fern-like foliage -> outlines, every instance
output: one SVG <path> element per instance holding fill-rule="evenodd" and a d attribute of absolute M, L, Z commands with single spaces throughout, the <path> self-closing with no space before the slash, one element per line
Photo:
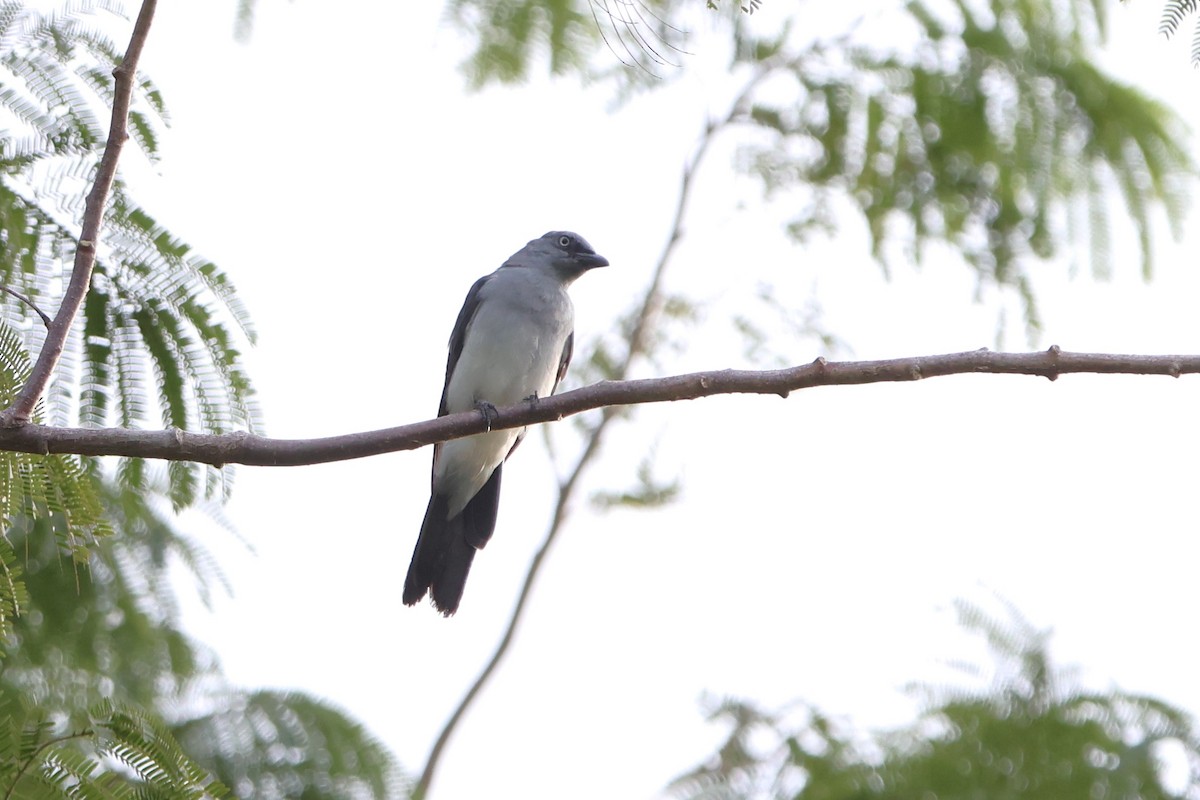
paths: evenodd
<path fill-rule="evenodd" d="M 240 342 L 252 342 L 255 335 L 226 275 L 139 206 L 118 174 L 107 213 L 91 290 L 82 311 L 82 324 L 76 331 L 48 397 L 49 416 L 54 424 L 140 426 L 157 421 L 166 426 L 211 433 L 254 428 L 259 419 L 252 388 L 240 358 Z M 118 3 L 84 0 L 57 14 L 44 14 L 12 0 L 0 4 L 0 161 L 0 284 L 24 293 L 51 312 L 58 301 L 78 243 L 78 220 L 107 132 L 107 115 L 113 96 L 113 70 L 122 53 L 96 29 L 95 13 L 120 11 Z M 152 81 L 140 74 L 129 124 L 132 139 L 147 158 L 156 158 L 161 126 L 168 122 L 161 94 Z M 224 473 L 200 466 L 177 465 L 170 470 L 173 501 L 178 508 L 227 491 Z M 34 353 L 43 338 L 28 309 L 5 295 L 0 314 L 22 333 L 27 348 Z M 120 474 L 135 490 L 144 488 L 147 477 L 143 465 L 125 465 Z"/>
<path fill-rule="evenodd" d="M 240 796 L 260 798 L 307 797 L 337 799 L 397 798 L 405 795 L 405 783 L 393 756 L 360 724 L 321 700 L 296 692 L 246 691 L 231 685 L 221 672 L 215 655 L 181 631 L 175 597 L 181 583 L 175 566 L 183 565 L 196 577 L 203 592 L 220 587 L 223 579 L 204 547 L 179 529 L 160 476 L 147 493 L 124 492 L 110 482 L 101 487 L 106 514 L 120 534 L 100 540 L 86 571 L 64 570 L 52 537 L 22 524 L 8 533 L 18 557 L 8 559 L 25 585 L 21 616 L 12 626 L 12 635 L 1 640 L 0 698 L 9 694 L 35 704 L 45 718 L 63 722 L 57 730 L 86 730 L 96 725 L 87 712 L 103 702 L 142 710 L 146 719 L 158 719 L 194 761 Z M 171 761 L 155 755 L 155 764 Z"/>
<path fill-rule="evenodd" d="M 6 532 L 20 526 L 41 527 L 56 542 L 58 553 L 69 555 L 76 565 L 86 563 L 97 536 L 108 535 L 112 530 L 105 516 L 94 473 L 79 457 L 59 454 L 38 455 L 0 451 L 0 524 Z M 19 337 L 7 324 L 0 322 L 0 404 L 8 406 L 28 377 L 30 372 L 30 360 Z M 27 603 L 20 566 L 6 537 L 0 545 L 0 637 L 11 635 L 13 619 Z M 40 409 L 35 412 L 35 421 L 40 415 Z"/>
<path fill-rule="evenodd" d="M 1196 14 L 1200 7 L 1198 0 L 1168 0 L 1164 5 L 1163 12 L 1159 27 L 1159 32 L 1169 38 L 1175 34 L 1186 17 Z M 1191 52 L 1191 61 L 1193 66 L 1200 67 L 1200 20 L 1198 18 L 1193 36 Z"/>
<path fill-rule="evenodd" d="M 384 798 L 402 795 L 404 785 L 391 753 L 360 724 L 327 703 L 300 693 L 262 691 L 236 696 L 236 702 L 225 702 L 223 711 L 199 717 L 177 727 L 176 735 L 191 754 L 211 767 L 241 797 L 292 797 L 301 795 L 307 787 L 318 787 L 324 798 Z"/>
<path fill-rule="evenodd" d="M 57 714 L 72 715 L 101 701 L 114 698 L 155 711 L 165 693 L 175 698 L 196 674 L 212 670 L 216 660 L 174 626 L 174 587 L 168 584 L 166 569 L 173 559 L 190 567 L 205 587 L 222 580 L 204 549 L 174 530 L 162 485 L 147 493 L 124 492 L 107 480 L 101 487 L 105 514 L 120 534 L 98 541 L 87 569 L 75 574 L 63 568 L 61 556 L 41 521 L 15 525 L 7 534 L 20 558 L 26 595 L 22 616 L 14 622 L 8 648 L 0 649 L 6 660 L 0 676 L 0 685 L 34 698 Z"/>
<path fill-rule="evenodd" d="M 133 800 L 139 798 L 190 800 L 226 797 L 229 791 L 183 752 L 164 724 L 130 707 L 103 702 L 90 709 L 86 723 L 78 727 L 48 719 L 41 711 L 16 698 L 0 695 L 0 792 L 6 798 L 37 800 Z"/>
<path fill-rule="evenodd" d="M 769 195 L 783 196 L 796 209 L 790 231 L 796 239 L 840 228 L 848 205 L 863 215 L 872 252 L 887 270 L 902 261 L 921 262 L 932 248 L 961 257 L 984 287 L 998 287 L 1021 304 L 1031 339 L 1041 329 L 1030 270 L 1039 261 L 1068 257 L 1100 279 L 1110 274 L 1116 261 L 1109 233 L 1116 224 L 1128 224 L 1137 240 L 1143 275 L 1152 272 L 1152 214 L 1161 210 L 1175 233 L 1181 230 L 1186 190 L 1197 176 L 1197 164 L 1183 144 L 1187 128 L 1179 116 L 1153 98 L 1098 68 L 1096 55 L 1107 28 L 1107 5 L 1099 0 L 910 0 L 881 8 L 841 32 L 815 35 L 801 17 L 761 33 L 739 9 L 749 3 L 718 3 L 712 20 L 729 28 L 734 48 L 732 72 L 758 81 L 731 116 L 743 144 L 736 166 L 760 179 Z M 597 0 L 449 0 L 447 18 L 475 42 L 467 73 L 474 83 L 522 80 L 548 52 L 551 71 L 612 78 L 624 97 L 637 69 L 606 75 L 593 57 L 602 44 L 602 21 L 590 19 L 589 5 L 636 7 L 644 17 L 641 42 L 688 28 L 685 12 L 699 5 L 685 0 L 604 4 Z M 1164 24 L 1171 31 L 1197 6 L 1196 0 L 1170 0 Z"/>
<path fill-rule="evenodd" d="M 766 135 L 742 149 L 742 165 L 763 179 L 769 193 L 788 190 L 800 209 L 790 230 L 799 238 L 837 225 L 828 210 L 845 198 L 864 215 L 874 255 L 886 265 L 900 259 L 921 262 L 929 246 L 942 242 L 962 257 L 983 283 L 1011 290 L 1023 301 L 1030 332 L 1040 327 L 1028 270 L 1034 263 L 1070 252 L 1089 257 L 1092 274 L 1103 279 L 1114 263 L 1108 238 L 1116 196 L 1138 241 L 1143 276 L 1152 274 L 1151 211 L 1161 208 L 1177 233 L 1182 223 L 1186 182 L 1196 179 L 1197 165 L 1182 144 L 1186 126 L 1179 117 L 1146 94 L 1102 72 L 1093 61 L 1093 50 L 1106 25 L 1102 5 L 1085 0 L 1058 3 L 1015 0 L 937 3 L 909 0 L 893 24 L 916 32 L 916 45 L 893 50 L 845 41 L 796 44 L 788 32 L 740 39 L 738 61 L 790 79 L 796 91 L 788 97 L 774 81 L 771 95 L 751 96 L 738 119 Z"/>
<path fill-rule="evenodd" d="M 7 637 L 11 634 L 15 620 L 29 608 L 29 598 L 26 586 L 22 577 L 23 569 L 11 544 L 7 538 L 0 538 L 0 637 Z"/>
<path fill-rule="evenodd" d="M 674 71 L 683 58 L 686 33 L 676 17 L 687 6 L 701 7 L 695 0 L 638 0 L 634 2 L 593 0 L 447 0 L 447 18 L 474 40 L 473 51 L 463 67 L 474 89 L 494 82 L 507 83 L 525 81 L 544 57 L 552 74 L 596 74 L 607 70 L 620 81 L 637 84 L 658 78 L 664 66 Z M 604 61 L 593 66 L 592 57 L 598 47 L 604 47 Z"/>

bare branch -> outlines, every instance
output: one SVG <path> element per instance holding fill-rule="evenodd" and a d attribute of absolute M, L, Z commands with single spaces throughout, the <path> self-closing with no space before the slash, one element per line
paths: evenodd
<path fill-rule="evenodd" d="M 1200 355 L 1126 355 L 1064 352 L 1056 346 L 1046 351 L 1027 353 L 1003 353 L 986 350 L 875 361 L 827 362 L 820 358 L 810 364 L 775 370 L 723 370 L 627 381 L 607 381 L 546 398 L 497 409 L 489 424 L 492 431 L 557 420 L 593 409 L 695 399 L 723 394 L 769 394 L 785 397 L 793 391 L 823 386 L 909 381 L 960 374 L 1023 374 L 1055 379 L 1062 374 L 1081 373 L 1179 376 L 1200 373 Z M 481 413 L 470 411 L 392 428 L 312 439 L 273 439 L 242 432 L 217 435 L 195 434 L 175 429 L 151 431 L 116 428 L 73 428 L 33 425 L 0 430 L 0 450 L 43 454 L 66 453 L 93 456 L 123 456 L 204 463 L 215 465 L 295 466 L 342 461 L 420 448 L 431 444 L 484 432 L 489 425 Z"/>
<path fill-rule="evenodd" d="M 45 391 L 58 364 L 71 328 L 89 288 L 105 209 L 115 178 L 120 153 L 129 136 L 127 126 L 138 62 L 145 44 L 156 7 L 156 0 L 143 0 L 126 53 L 121 64 L 114 69 L 114 98 L 108 138 L 93 185 L 86 199 L 82 228 L 69 284 L 54 320 L 48 327 L 47 336 L 29 379 L 11 406 L 0 414 L 0 426 L 9 427 L 28 423 L 34 408 Z"/>

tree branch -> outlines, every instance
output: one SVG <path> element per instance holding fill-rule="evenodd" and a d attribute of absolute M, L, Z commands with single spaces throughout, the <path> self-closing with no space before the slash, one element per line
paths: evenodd
<path fill-rule="evenodd" d="M 723 370 L 627 381 L 605 381 L 540 400 L 499 408 L 489 424 L 492 430 L 520 427 L 559 419 L 594 409 L 693 399 L 726 394 L 770 394 L 785 397 L 792 391 L 824 386 L 913 381 L 928 378 L 974 373 L 1034 375 L 1054 380 L 1060 375 L 1079 373 L 1177 376 L 1200 373 L 1200 355 L 1126 355 L 1064 352 L 1055 346 L 1046 351 L 1029 353 L 1003 353 L 986 350 L 875 361 L 828 362 L 819 357 L 814 363 L 777 370 Z M 43 454 L 68 453 L 91 456 L 123 456 L 204 463 L 215 465 L 295 466 L 342 461 L 419 448 L 439 442 L 484 432 L 489 425 L 482 414 L 470 411 L 392 428 L 313 439 L 273 439 L 242 432 L 217 435 L 195 434 L 175 429 L 153 431 L 118 428 L 73 428 L 33 425 L 0 430 L 0 450 Z"/>
<path fill-rule="evenodd" d="M 71 328 L 89 288 L 105 209 L 115 178 L 120 153 L 129 136 L 127 126 L 138 62 L 145 44 L 156 7 L 156 0 L 143 0 L 126 53 L 121 63 L 114 70 L 114 98 L 109 133 L 93 185 L 86 199 L 80 238 L 68 287 L 53 322 L 49 324 L 47 336 L 28 380 L 10 407 L 0 414 L 0 427 L 20 426 L 29 422 L 34 408 L 46 389 L 62 355 Z"/>

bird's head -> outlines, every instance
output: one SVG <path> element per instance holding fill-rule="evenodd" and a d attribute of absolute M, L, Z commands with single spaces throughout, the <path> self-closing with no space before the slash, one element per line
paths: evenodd
<path fill-rule="evenodd" d="M 507 261 L 505 265 L 550 268 L 566 281 L 572 281 L 590 269 L 609 265 L 608 260 L 597 253 L 583 237 L 569 231 L 551 231 L 538 238 L 531 241 Z"/>

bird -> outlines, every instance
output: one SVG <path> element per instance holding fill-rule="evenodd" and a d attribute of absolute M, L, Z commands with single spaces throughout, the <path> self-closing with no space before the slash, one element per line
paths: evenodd
<path fill-rule="evenodd" d="M 490 422 L 497 407 L 550 396 L 561 382 L 571 360 L 574 338 L 574 310 L 567 288 L 588 270 L 610 265 L 581 235 L 568 231 L 552 231 L 527 243 L 493 272 L 477 280 L 469 290 L 450 337 L 446 375 L 437 416 L 478 409 Z M 525 428 L 488 431 L 434 445 L 430 496 L 404 585 L 403 603 L 412 606 L 429 593 L 435 608 L 447 618 L 457 612 L 474 555 L 489 542 L 496 525 L 503 464 L 525 437 Z"/>

